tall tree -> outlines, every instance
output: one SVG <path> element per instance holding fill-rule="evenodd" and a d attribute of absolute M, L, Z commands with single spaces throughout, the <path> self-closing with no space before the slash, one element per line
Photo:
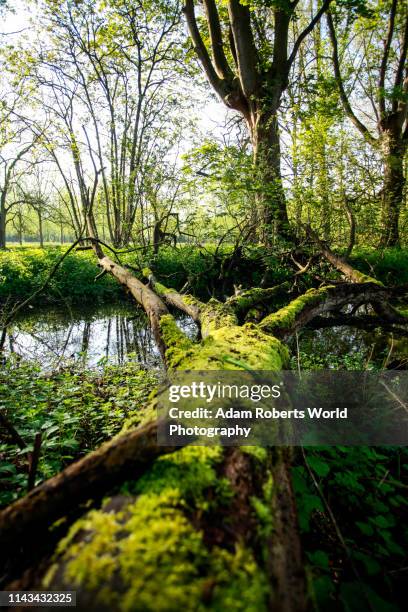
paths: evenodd
<path fill-rule="evenodd" d="M 18 204 L 21 200 L 9 196 L 14 196 L 14 187 L 19 177 L 21 163 L 27 165 L 27 161 L 25 157 L 38 139 L 28 130 L 26 125 L 18 120 L 11 119 L 13 113 L 10 109 L 3 107 L 0 117 L 0 249 L 6 248 L 6 236 L 7 216 L 11 209 Z"/>
<path fill-rule="evenodd" d="M 364 54 L 363 68 L 366 76 L 366 81 L 361 89 L 366 100 L 364 115 L 370 106 L 374 116 L 372 121 L 363 119 L 363 112 L 357 112 L 353 105 L 341 68 L 341 60 L 336 29 L 336 21 L 343 20 L 343 31 L 349 16 L 340 14 L 336 16 L 329 12 L 326 17 L 333 50 L 332 57 L 335 74 L 344 110 L 355 127 L 382 157 L 384 170 L 384 179 L 382 193 L 382 246 L 395 246 L 399 244 L 399 217 L 403 203 L 406 177 L 404 175 L 404 159 L 408 143 L 408 66 L 407 62 L 408 40 L 408 5 L 402 0 L 392 0 L 377 5 L 368 18 L 363 16 L 356 25 L 359 40 L 363 41 L 359 52 Z M 382 50 L 379 38 L 383 36 Z"/>
<path fill-rule="evenodd" d="M 251 137 L 255 167 L 262 179 L 263 186 L 259 195 L 258 220 L 262 228 L 260 237 L 270 236 L 273 225 L 280 235 L 287 238 L 291 236 L 285 197 L 282 183 L 280 141 L 277 113 L 289 81 L 291 69 L 303 40 L 310 34 L 328 8 L 331 0 L 325 0 L 306 26 L 290 46 L 289 42 L 291 25 L 299 16 L 299 0 L 287 0 L 254 2 L 245 0 L 229 0 L 225 4 L 214 0 L 203 0 L 205 12 L 205 25 L 201 30 L 196 16 L 194 0 L 186 0 L 184 10 L 194 48 L 211 85 L 226 106 L 239 112 L 245 120 Z"/>
<path fill-rule="evenodd" d="M 70 97 L 74 111 L 68 116 L 64 111 L 59 118 L 65 125 L 65 132 L 71 141 L 75 136 L 75 145 L 84 160 L 84 168 L 97 165 L 111 241 L 118 247 L 129 243 L 137 214 L 143 215 L 143 200 L 146 180 L 151 172 L 152 166 L 156 166 L 175 144 L 178 123 L 174 118 L 177 94 L 171 82 L 175 73 L 174 67 L 180 53 L 179 46 L 175 44 L 180 16 L 179 3 L 157 3 L 157 7 L 144 0 L 133 2 L 123 0 L 119 2 L 96 3 L 88 1 L 79 4 L 46 2 L 46 13 L 55 33 L 49 48 L 42 51 L 42 67 L 37 79 L 50 90 L 55 100 L 49 108 L 50 112 L 58 109 L 60 97 Z M 81 113 L 83 126 L 79 127 L 77 118 Z M 174 119 L 169 130 L 169 116 Z M 84 158 L 84 149 L 88 160 L 87 164 Z"/>

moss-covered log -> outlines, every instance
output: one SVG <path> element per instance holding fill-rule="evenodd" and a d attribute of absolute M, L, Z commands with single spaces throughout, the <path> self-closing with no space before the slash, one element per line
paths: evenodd
<path fill-rule="evenodd" d="M 114 485 L 123 487 L 110 499 L 105 499 L 101 509 L 95 508 L 76 521 L 56 550 L 51 565 L 34 586 L 55 589 L 77 588 L 82 609 L 164 610 L 189 609 L 273 610 L 302 611 L 305 606 L 305 589 L 295 507 L 290 478 L 290 453 L 288 449 L 272 450 L 258 448 L 234 449 L 187 447 L 183 449 L 157 447 L 153 402 L 145 415 L 145 425 L 121 435 L 37 488 L 0 514 L 1 542 L 5 547 L 47 530 L 53 522 L 88 499 L 108 493 Z M 387 289 L 375 283 L 345 284 L 310 290 L 263 320 L 260 325 L 239 324 L 239 314 L 249 307 L 275 295 L 275 290 L 253 290 L 222 303 L 213 299 L 206 304 L 190 296 L 183 296 L 151 279 L 154 291 L 133 277 L 129 272 L 106 257 L 99 257 L 100 264 L 126 286 L 151 317 L 161 341 L 170 378 L 172 370 L 278 370 L 287 368 L 289 353 L 282 340 L 314 318 L 350 303 L 387 302 Z M 179 328 L 162 301 L 189 313 L 201 325 L 202 341 L 193 343 Z"/>
<path fill-rule="evenodd" d="M 390 294 L 386 289 L 372 282 L 358 284 L 350 284 L 330 285 L 315 289 L 310 289 L 284 307 L 264 318 L 259 325 L 260 329 L 281 339 L 286 339 L 315 318 L 329 312 L 338 311 L 349 303 L 356 307 L 365 304 L 384 304 L 384 309 Z"/>
<path fill-rule="evenodd" d="M 249 610 L 276 609 L 303 610 L 304 586 L 293 497 L 288 489 L 289 457 L 281 452 L 268 452 L 263 449 L 252 449 L 246 460 L 237 449 L 233 461 L 228 459 L 230 451 L 220 448 L 202 448 L 168 449 L 154 446 L 155 424 L 151 422 L 140 429 L 124 434 L 36 489 L 27 497 L 10 506 L 0 518 L 5 544 L 48 526 L 72 507 L 89 498 L 103 486 L 107 493 L 112 485 L 128 480 L 120 495 L 130 490 L 136 494 L 125 506 L 115 510 L 120 499 L 115 496 L 109 509 L 93 510 L 75 523 L 55 554 L 53 565 L 37 586 L 55 589 L 71 586 L 79 591 L 81 606 L 98 610 L 118 605 L 118 609 L 176 610 L 180 607 Z M 288 350 L 280 341 L 250 324 L 240 326 L 233 308 L 211 299 L 208 304 L 199 304 L 203 341 L 192 343 L 179 328 L 171 314 L 161 314 L 159 329 L 166 352 L 166 363 L 170 369 L 245 369 L 278 370 L 287 366 Z M 278 516 L 285 517 L 288 532 L 278 527 Z M 76 490 L 70 484 L 74 474 L 81 482 Z M 278 482 L 278 474 L 287 473 L 286 482 Z M 149 433 L 149 446 L 138 443 Z M 234 523 L 238 518 L 241 522 L 234 535 Z M 212 526 L 220 522 L 215 534 Z M 290 532 L 291 540 L 282 541 Z M 150 409 L 146 419 L 154 417 Z M 296 597 L 293 590 L 294 582 L 297 586 Z"/>
<path fill-rule="evenodd" d="M 275 301 L 288 293 L 291 287 L 290 282 L 286 281 L 271 288 L 266 288 L 256 287 L 239 292 L 228 299 L 227 304 L 241 317 L 246 314 L 252 309 L 258 309 L 261 311 L 268 311 L 272 310 Z"/>
<path fill-rule="evenodd" d="M 143 275 L 147 278 L 152 285 L 155 291 L 168 305 L 180 310 L 191 316 L 195 322 L 200 323 L 200 313 L 204 303 L 190 295 L 183 295 L 171 288 L 169 288 L 158 282 L 149 268 L 145 268 L 143 271 Z"/>

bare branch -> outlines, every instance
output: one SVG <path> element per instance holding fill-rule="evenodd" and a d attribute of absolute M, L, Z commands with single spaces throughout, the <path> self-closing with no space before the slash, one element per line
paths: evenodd
<path fill-rule="evenodd" d="M 369 143 L 373 145 L 377 145 L 377 139 L 372 135 L 368 129 L 358 118 L 353 111 L 344 88 L 343 80 L 341 74 L 338 52 L 338 44 L 332 16 L 330 12 L 327 12 L 327 20 L 330 38 L 332 45 L 332 58 L 335 76 L 337 83 L 342 104 L 346 114 L 355 126 Z"/>

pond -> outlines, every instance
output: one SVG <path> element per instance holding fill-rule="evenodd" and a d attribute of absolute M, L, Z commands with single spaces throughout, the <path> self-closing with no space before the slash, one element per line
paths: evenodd
<path fill-rule="evenodd" d="M 162 367 L 161 359 L 145 315 L 138 307 L 130 302 L 100 306 L 52 308 L 45 309 L 33 308 L 24 314 L 9 328 L 6 343 L 6 352 L 16 354 L 22 358 L 38 361 L 45 370 L 52 369 L 68 362 L 80 362 L 84 367 L 95 368 L 107 363 L 120 364 L 129 359 L 136 360 L 143 367 Z M 379 365 L 389 356 L 390 342 L 385 334 L 348 327 L 336 327 L 316 330 L 304 330 L 298 337 L 298 347 L 294 340 L 291 347 L 294 355 L 292 367 L 297 367 L 297 355 L 302 369 L 325 367 L 360 369 L 375 361 Z M 188 316 L 177 314 L 176 318 L 179 326 L 193 339 L 197 337 L 197 327 Z"/>
<path fill-rule="evenodd" d="M 92 368 L 100 366 L 106 363 L 121 364 L 129 359 L 136 360 L 142 367 L 162 367 L 162 362 L 145 314 L 131 303 L 116 304 L 81 308 L 67 307 L 41 309 L 34 308 L 20 316 L 8 330 L 5 347 L 6 354 L 15 354 L 22 358 L 39 362 L 45 370 L 53 369 L 70 361 L 80 362 L 85 367 Z M 197 327 L 188 316 L 177 315 L 176 319 L 178 324 L 192 339 L 197 336 Z"/>

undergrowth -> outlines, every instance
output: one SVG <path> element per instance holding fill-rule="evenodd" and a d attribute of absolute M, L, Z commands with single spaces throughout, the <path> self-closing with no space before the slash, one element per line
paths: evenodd
<path fill-rule="evenodd" d="M 179 290 L 188 283 L 188 291 L 204 300 L 214 295 L 222 299 L 234 292 L 234 286 L 250 287 L 259 286 L 267 268 L 266 285 L 271 286 L 293 279 L 293 272 L 277 255 L 265 252 L 265 248 L 254 245 L 246 247 L 239 257 L 232 258 L 232 248 L 229 244 L 217 252 L 213 245 L 202 246 L 182 245 L 176 248 L 163 247 L 157 255 L 148 254 L 141 256 L 139 250 L 119 256 L 121 263 L 129 266 L 134 274 L 142 278 L 142 269 L 147 266 L 151 268 L 156 276 L 168 286 Z M 110 302 L 124 298 L 124 291 L 115 280 L 107 275 L 95 281 L 98 271 L 93 251 L 75 251 L 66 257 L 46 290 L 36 299 L 37 303 L 59 303 Z M 42 249 L 30 247 L 16 247 L 0 252 L 0 303 L 19 301 L 28 297 L 44 282 L 52 267 L 67 248 L 54 246 Z M 362 272 L 374 275 L 385 284 L 408 283 L 408 251 L 389 249 L 382 252 L 361 249 L 355 251 L 351 263 Z M 307 272 L 302 278 L 306 285 L 310 284 L 312 277 Z"/>
<path fill-rule="evenodd" d="M 130 419 L 135 425 L 142 416 L 141 411 L 153 386 L 157 381 L 156 374 L 142 369 L 130 361 L 120 366 L 106 365 L 102 371 L 84 370 L 78 366 L 62 368 L 55 372 L 46 374 L 34 363 L 9 359 L 0 370 L 0 409 L 2 414 L 15 429 L 26 444 L 26 448 L 20 448 L 6 427 L 0 421 L 0 505 L 5 505 L 26 493 L 28 477 L 28 457 L 33 448 L 36 433 L 42 433 L 40 457 L 36 478 L 36 485 L 62 470 L 68 463 L 83 456 L 120 431 L 125 421 Z"/>

